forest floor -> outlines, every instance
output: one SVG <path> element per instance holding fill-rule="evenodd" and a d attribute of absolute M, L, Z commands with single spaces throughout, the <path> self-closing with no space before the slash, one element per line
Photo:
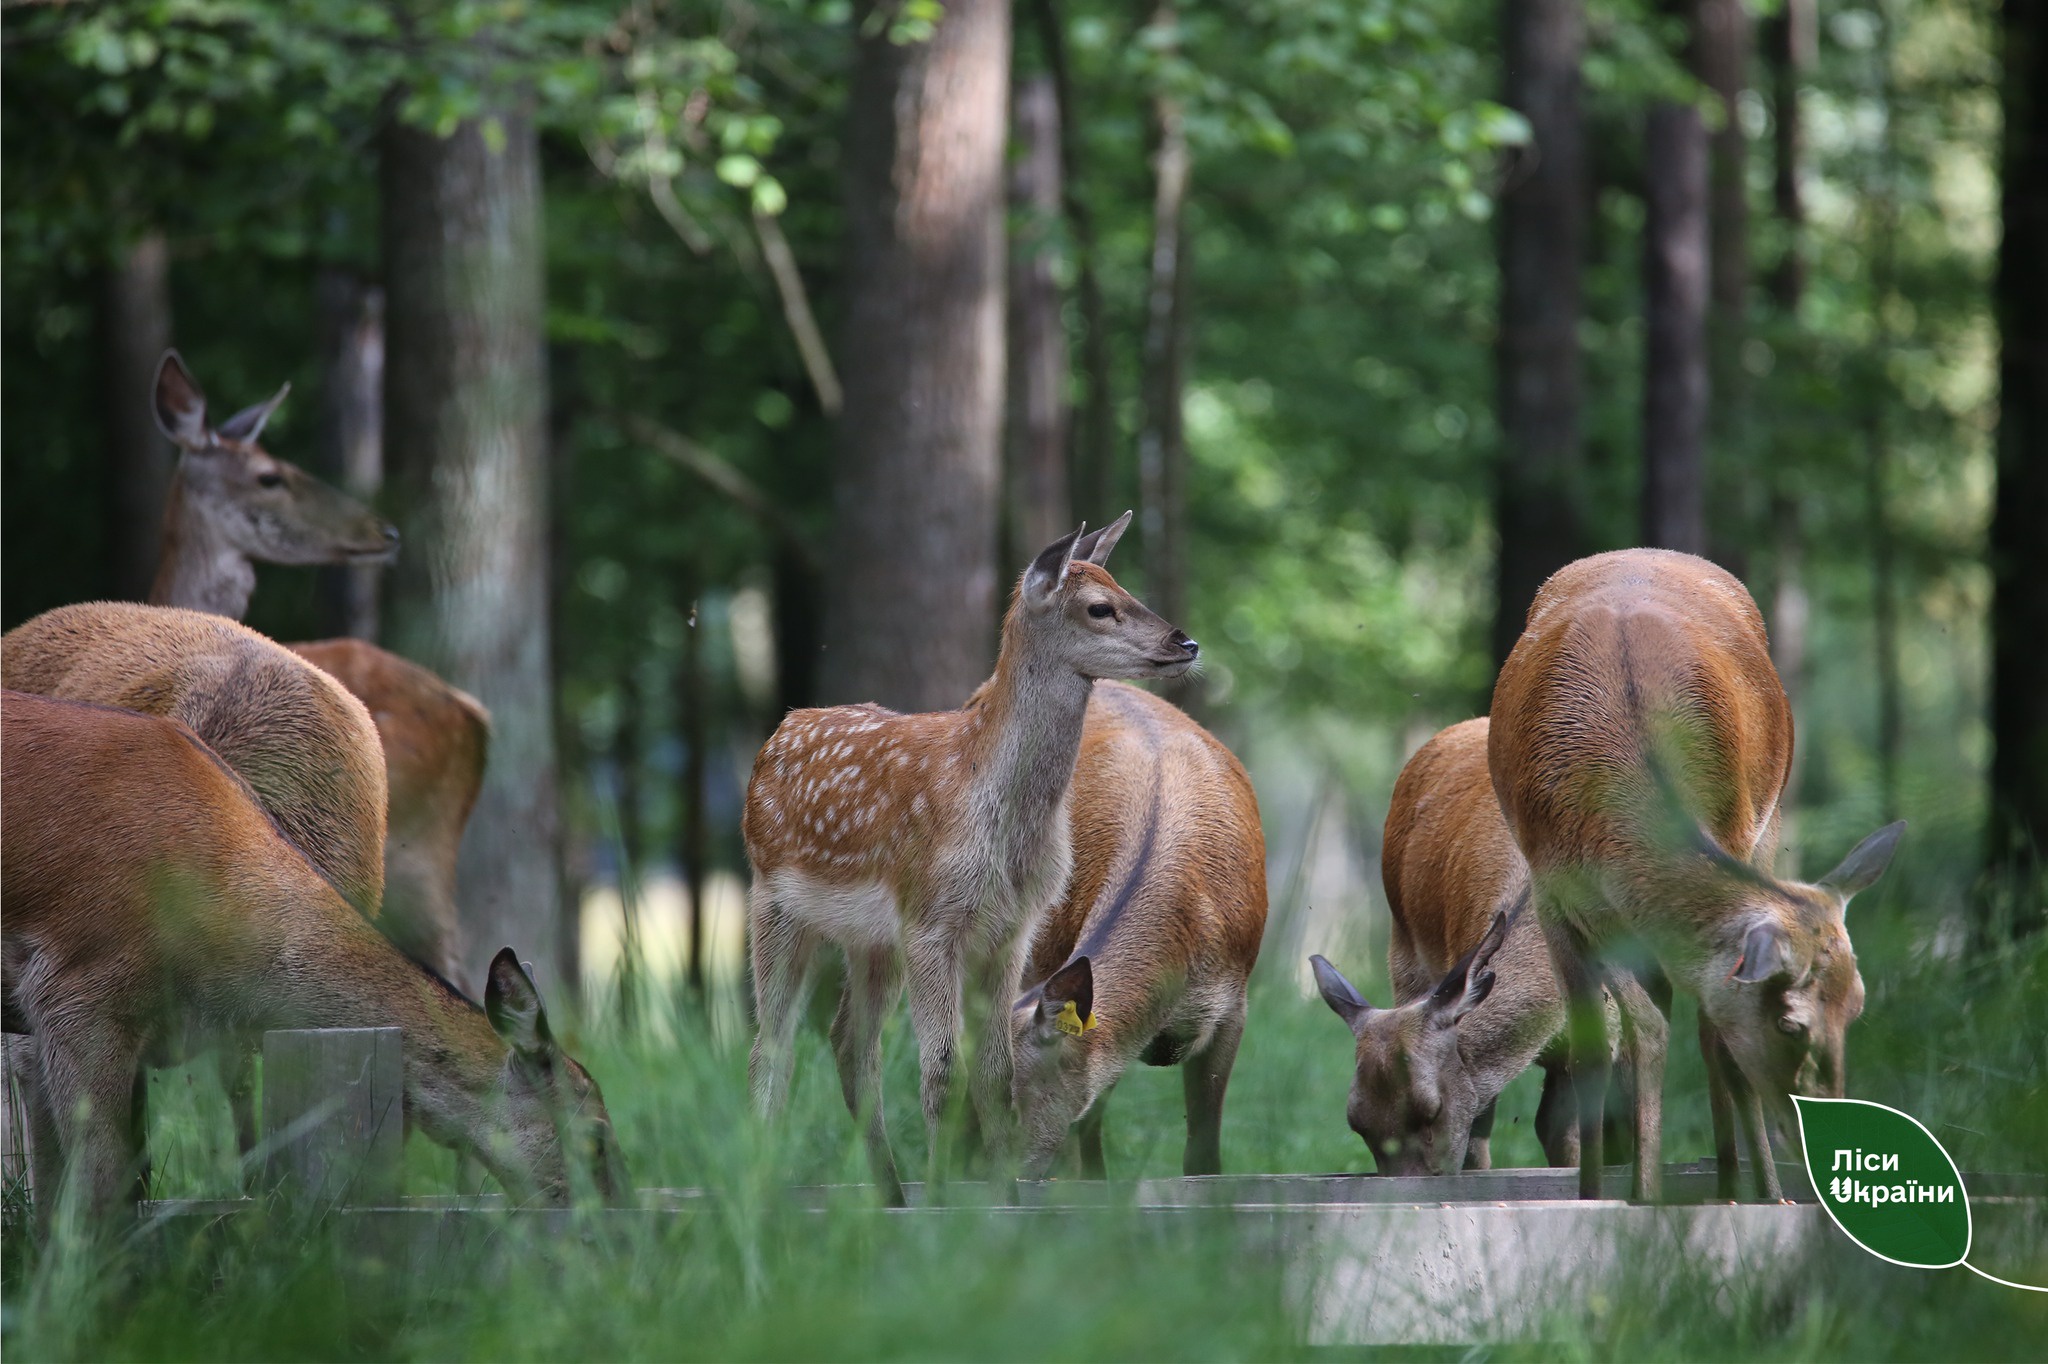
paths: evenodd
<path fill-rule="evenodd" d="M 369 1253 L 338 1226 L 290 1227 L 257 1213 L 215 1223 L 192 1218 L 142 1234 L 66 1226 L 40 1251 L 9 1236 L 0 1342 L 9 1359 L 566 1358 L 871 1358 L 1114 1359 L 1290 1357 L 1311 1351 L 1287 1264 L 1225 1210 L 1161 1216 L 1123 1205 L 1048 1218 L 979 1211 L 900 1219 L 853 1206 L 823 1216 L 788 1196 L 789 1184 L 859 1183 L 865 1170 L 820 1028 L 805 1030 L 789 1121 L 769 1132 L 748 1114 L 745 1037 L 729 1010 L 656 1004 L 656 1025 L 623 1037 L 615 1026 L 587 1024 L 570 1044 L 600 1079 L 638 1186 L 707 1190 L 692 1212 L 561 1232 L 521 1218 L 430 1262 Z M 2038 1359 L 2048 1334 L 2048 1296 L 2006 1289 L 1956 1271 L 1895 1268 L 1853 1249 L 1829 1227 L 1834 1244 L 1793 1272 L 1764 1263 L 1731 1276 L 1647 1268 L 1629 1257 L 1609 1282 L 1556 1302 L 1524 1344 L 1406 1350 L 1425 1357 Z M 1931 930 L 1904 911 L 1911 884 L 1853 920 L 1871 1003 L 1851 1035 L 1850 1094 L 1893 1104 L 1923 1119 L 1967 1170 L 2048 1172 L 2048 942 L 1971 960 L 1935 952 Z M 1361 1171 L 1370 1163 L 1343 1120 L 1352 1053 L 1344 1026 L 1272 962 L 1261 970 L 1226 1115 L 1223 1154 L 1230 1173 Z M 225 1105 L 205 1063 L 158 1075 L 153 1090 L 156 1191 L 162 1197 L 226 1196 L 234 1190 Z M 1177 1175 L 1183 1134 L 1178 1075 L 1139 1067 L 1113 1093 L 1105 1133 L 1113 1179 Z M 1695 1160 L 1712 1149 L 1690 1008 L 1681 1002 L 1667 1087 L 1667 1158 Z M 2048 1222 L 2037 1203 L 2022 1217 L 1982 1215 L 1977 1263 L 2011 1280 L 2048 1283 Z M 906 1172 L 920 1169 L 924 1150 L 908 1025 L 899 1017 L 887 1039 L 892 1128 Z M 1531 1126 L 1541 1077 L 1532 1071 L 1503 1096 L 1493 1142 L 1497 1165 L 1540 1164 Z M 415 1137 L 407 1150 L 411 1193 L 453 1192 L 453 1159 Z"/>

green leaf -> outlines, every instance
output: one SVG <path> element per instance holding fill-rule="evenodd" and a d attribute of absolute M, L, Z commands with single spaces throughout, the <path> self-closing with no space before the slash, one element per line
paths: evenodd
<path fill-rule="evenodd" d="M 1950 1268 L 1967 1258 L 1972 1240 L 1971 1213 L 1960 1173 L 1945 1149 L 1917 1119 L 1884 1105 L 1858 1100 L 1795 1098 L 1809 1175 L 1822 1203 L 1838 1226 L 1864 1249 L 1892 1263 L 1925 1268 Z"/>

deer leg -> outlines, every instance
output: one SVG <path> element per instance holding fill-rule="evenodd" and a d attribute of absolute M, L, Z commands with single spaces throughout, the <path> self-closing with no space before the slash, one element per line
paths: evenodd
<path fill-rule="evenodd" d="M 1625 969 L 1614 972 L 1614 986 L 1632 1064 L 1635 1120 L 1635 1155 L 1631 1197 L 1638 1202 L 1656 1202 L 1661 1194 L 1661 1108 L 1662 1080 L 1668 1046 L 1668 1022 L 1641 980 L 1632 972 Z"/>
<path fill-rule="evenodd" d="M 750 894 L 751 949 L 758 1029 L 749 1062 L 749 1079 L 757 1112 L 764 1118 L 778 1117 L 785 1103 L 792 1071 L 795 1036 L 817 936 L 793 916 L 777 906 L 758 878 Z"/>
<path fill-rule="evenodd" d="M 1466 1170 L 1488 1170 L 1492 1168 L 1490 1149 L 1490 1135 L 1495 1121 L 1497 1104 L 1497 1100 L 1488 1103 L 1475 1118 L 1471 1128 L 1464 1164 Z"/>
<path fill-rule="evenodd" d="M 1569 1066 L 1559 1062 L 1545 1065 L 1545 1077 L 1535 1121 L 1536 1131 L 1548 1162 L 1553 1167 L 1577 1167 L 1580 1158 L 1577 1124 L 1570 1108 L 1572 1090 Z"/>
<path fill-rule="evenodd" d="M 1220 1129 L 1227 1088 L 1244 1027 L 1244 1009 L 1242 1004 L 1217 1024 L 1206 1048 L 1182 1062 L 1187 1133 L 1182 1169 L 1185 1175 L 1221 1174 Z"/>
<path fill-rule="evenodd" d="M 237 1041 L 228 1041 L 218 1049 L 215 1057 L 221 1084 L 232 1114 L 241 1166 L 242 1185 L 246 1191 L 253 1173 L 249 1163 L 258 1143 L 257 1118 L 255 1107 L 255 1051 Z"/>
<path fill-rule="evenodd" d="M 1103 1144 L 1103 1125 L 1108 1095 L 1107 1090 L 1099 1095 L 1077 1122 L 1078 1152 L 1082 1178 L 1102 1180 L 1107 1178 Z"/>
<path fill-rule="evenodd" d="M 943 1176 L 942 1131 L 958 1049 L 962 1012 L 962 969 L 957 945 L 941 936 L 911 940 L 906 949 L 908 988 L 913 1026 L 919 1048 L 920 1096 L 928 1134 L 928 1180 L 936 1184 Z"/>
<path fill-rule="evenodd" d="M 1017 1148 L 1021 1137 L 1013 1094 L 1015 1057 L 1012 1030 L 1012 1012 L 1029 943 L 1021 933 L 1014 941 L 998 948 L 982 965 L 975 985 L 987 1010 L 977 1040 L 971 1086 L 972 1116 L 993 1168 L 1001 1168 Z"/>
<path fill-rule="evenodd" d="M 1733 1090 L 1727 1071 L 1731 1062 L 1715 1028 L 1702 1010 L 1698 1016 L 1698 1040 L 1707 1075 L 1714 1142 L 1718 1197 L 1733 1200 L 1739 1196 L 1739 1170 Z"/>
<path fill-rule="evenodd" d="M 96 1213 L 111 1210 L 121 1202 L 124 1189 L 132 1191 L 137 1155 L 133 1148 L 134 1083 L 140 1068 L 140 1048 L 109 1027 L 91 1025 L 37 1029 L 38 1092 L 46 1111 L 38 1121 L 39 1138 L 45 1123 L 58 1140 L 38 1144 L 38 1218 L 45 1228 L 61 1197 L 59 1177 L 68 1173 L 76 1182 L 73 1195 L 85 1210 Z M 45 1143 L 51 1148 L 48 1162 L 41 1155 Z M 45 1187 L 49 1196 L 47 1207 L 42 1200 Z M 48 1185 L 40 1183 L 48 1169 Z"/>
<path fill-rule="evenodd" d="M 900 975 L 893 949 L 850 949 L 847 954 L 847 975 L 830 1035 L 845 1101 L 864 1137 L 872 1174 L 888 1206 L 904 1206 L 904 1194 L 888 1137 L 881 1084 L 881 1030 L 900 990 Z"/>
<path fill-rule="evenodd" d="M 1540 919 L 1556 973 L 1566 998 L 1569 1065 L 1579 1132 L 1579 1198 L 1602 1198 L 1602 1133 L 1610 1059 L 1602 985 L 1586 945 L 1549 904 L 1542 902 Z"/>
<path fill-rule="evenodd" d="M 1724 1045 L 1725 1069 L 1735 1109 L 1741 1121 L 1752 1166 L 1752 1175 L 1756 1196 L 1760 1201 L 1774 1203 L 1782 1199 L 1782 1190 L 1776 1169 L 1762 1097 L 1726 1051 Z"/>

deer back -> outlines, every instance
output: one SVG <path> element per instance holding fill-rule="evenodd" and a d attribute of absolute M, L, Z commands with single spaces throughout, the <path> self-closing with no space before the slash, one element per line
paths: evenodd
<path fill-rule="evenodd" d="M 1502 815 L 1487 765 L 1488 718 L 1482 716 L 1445 728 L 1415 752 L 1397 778 L 1384 827 L 1381 872 L 1393 923 L 1388 964 L 1397 1002 L 1403 1005 L 1432 991 L 1452 964 L 1480 942 L 1498 909 L 1515 901 L 1527 883 L 1528 867 Z"/>
<path fill-rule="evenodd" d="M 1772 666 L 1762 618 L 1741 582 L 1704 559 L 1670 551 L 1638 549 L 1599 555 L 1570 564 L 1547 581 L 1531 606 L 1527 627 L 1496 681 L 1489 744 L 1492 781 L 1515 837 L 1538 876 L 1574 868 L 1602 868 L 1638 886 L 1670 876 L 1674 841 L 1669 820 L 1681 812 L 1734 858 L 1766 862 L 1774 852 L 1780 800 L 1789 774 L 1793 735 L 1789 704 Z M 1712 914 L 1709 905 L 1672 905 L 1682 920 Z"/>
<path fill-rule="evenodd" d="M 383 756 L 369 713 L 339 682 L 256 632 L 214 614 L 128 603 L 100 602 L 57 608 L 19 626 L 0 641 L 0 683 L 13 690 L 119 707 L 177 720 L 191 729 L 253 788 L 262 807 L 354 907 L 373 918 L 381 907 L 387 788 Z"/>
<path fill-rule="evenodd" d="M 1149 692 L 1121 683 L 1098 683 L 1088 706 L 1070 800 L 1073 870 L 1065 894 L 1035 935 L 1025 979 L 1041 981 L 1077 952 L 1116 953 L 1117 962 L 1097 961 L 1097 977 L 1123 969 L 1139 982 L 1199 977 L 1242 980 L 1249 975 L 1262 939 L 1267 907 L 1263 839 L 1256 797 L 1247 774 L 1233 754 L 1183 711 Z"/>
<path fill-rule="evenodd" d="M 287 645 L 288 650 L 336 679 L 367 707 L 383 750 L 389 791 L 383 909 L 378 925 L 405 953 L 463 984 L 456 890 L 459 852 L 464 830 L 481 791 L 490 735 L 490 716 L 482 703 L 425 669 L 362 640 L 344 638 Z"/>

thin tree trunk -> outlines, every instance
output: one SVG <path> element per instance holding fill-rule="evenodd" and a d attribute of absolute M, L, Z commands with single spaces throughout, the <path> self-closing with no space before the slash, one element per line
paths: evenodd
<path fill-rule="evenodd" d="M 1896 818 L 1899 810 L 1899 776 L 1903 721 L 1898 650 L 1897 561 L 1888 508 L 1890 447 L 1887 411 L 1892 392 L 1888 369 L 1894 343 L 1888 319 L 1896 280 L 1900 164 L 1896 136 L 1897 103 L 1892 70 L 1895 34 L 1892 21 L 1882 5 L 1878 53 L 1884 117 L 1877 184 L 1867 190 L 1872 221 L 1871 308 L 1876 330 L 1868 357 L 1871 370 L 1865 389 L 1866 509 L 1871 559 L 1871 583 L 1878 712 L 1876 734 L 1882 818 Z"/>
<path fill-rule="evenodd" d="M 578 351 L 564 348 L 550 367 L 559 380 L 549 419 L 547 540 L 548 548 L 548 669 L 551 729 L 555 745 L 558 791 L 578 790 L 588 771 L 582 756 L 580 730 L 563 699 L 563 685 L 569 666 L 569 635 L 563 618 L 574 568 L 571 560 L 567 509 L 572 506 L 576 479 L 576 454 L 571 417 L 574 396 L 582 392 L 575 375 Z M 559 965 L 569 997 L 580 1007 L 584 990 L 581 920 L 588 863 L 588 839 L 566 818 L 556 818 L 555 853 L 560 910 L 556 940 Z"/>
<path fill-rule="evenodd" d="M 478 978 L 489 955 L 508 942 L 539 966 L 544 984 L 564 979 L 550 652 L 548 448 L 540 185 L 536 135 L 528 115 L 510 110 L 462 124 L 446 139 L 400 125 L 387 128 L 382 145 L 383 238 L 387 295 L 386 453 L 407 550 L 394 571 L 387 626 L 397 648 L 480 698 L 494 715 L 490 759 L 460 866 Z"/>
<path fill-rule="evenodd" d="M 1765 46 L 1771 65 L 1775 162 L 1773 182 L 1773 207 L 1785 229 L 1786 245 L 1771 275 L 1772 296 L 1779 307 L 1796 316 L 1806 286 L 1805 235 L 1806 216 L 1800 177 L 1804 152 L 1803 119 L 1799 88 L 1814 59 L 1817 39 L 1815 0 L 1783 0 L 1780 13 L 1765 23 Z"/>
<path fill-rule="evenodd" d="M 1498 411 L 1502 440 L 1496 495 L 1496 521 L 1499 537 L 1497 609 L 1492 636 L 1493 660 L 1503 662 L 1522 630 L 1529 603 L 1546 576 L 1582 553 L 1584 542 L 1578 487 L 1581 469 L 1581 378 L 1578 343 L 1585 222 L 1585 157 L 1580 74 L 1585 28 L 1581 0 L 1503 0 L 1504 101 L 1530 121 L 1533 142 L 1506 169 L 1499 237 L 1501 288 L 1497 351 Z"/>
<path fill-rule="evenodd" d="M 122 600 L 144 600 L 158 567 L 165 503 L 174 463 L 174 450 L 153 423 L 152 386 L 161 354 L 173 343 L 168 249 L 162 233 L 148 232 L 107 267 L 100 282 L 97 317 L 105 419 L 106 519 L 112 594 Z"/>
<path fill-rule="evenodd" d="M 2004 225 L 1995 293 L 2002 336 L 1997 490 L 1991 535 L 1993 668 L 1990 854 L 1994 865 L 2016 878 L 2015 931 L 2038 930 L 2045 920 L 2043 881 L 2048 878 L 2048 589 L 2048 342 L 2048 5 L 2042 0 L 2004 0 L 2004 123 L 2002 212 Z"/>
<path fill-rule="evenodd" d="M 1057 96 L 1051 77 L 1038 74 L 1019 87 L 1015 102 L 1015 139 L 1019 147 L 1011 169 L 1009 416 L 1005 562 L 1020 563 L 1072 527 L 1067 464 L 1070 419 L 1067 340 L 1061 315 L 1062 297 L 1054 272 L 1054 239 L 1062 204 Z"/>
<path fill-rule="evenodd" d="M 1764 43 L 1771 70 L 1775 151 L 1773 205 L 1783 230 L 1784 250 L 1769 279 L 1772 302 L 1796 327 L 1805 284 L 1805 217 L 1800 178 L 1801 138 L 1800 83 L 1813 51 L 1814 0 L 1785 0 L 1781 12 L 1765 25 Z M 1794 716 L 1795 733 L 1804 728 L 1810 601 L 1804 578 L 1805 546 L 1802 505 L 1779 460 L 1772 461 L 1771 518 L 1775 572 L 1770 618 L 1773 659 Z M 1809 745 L 1795 742 L 1782 810 L 1779 875 L 1798 876 L 1801 849 L 1799 794 Z"/>
<path fill-rule="evenodd" d="M 643 996 L 649 967 L 645 950 L 641 831 L 643 814 L 640 779 L 642 699 L 631 671 L 619 680 L 620 712 L 611 747 L 612 785 L 611 802 L 615 839 L 612 851 L 617 859 L 617 888 L 620 899 L 622 936 L 616 1002 L 620 1026 L 629 1033 L 637 1031 L 643 1018 Z"/>
<path fill-rule="evenodd" d="M 321 269 L 314 284 L 320 325 L 323 374 L 321 455 L 323 471 L 332 481 L 363 501 L 374 501 L 383 486 L 382 401 L 384 351 L 383 290 L 348 269 Z M 324 632 L 367 640 L 377 639 L 381 567 L 361 564 L 320 569 L 319 594 Z"/>
<path fill-rule="evenodd" d="M 1694 553 L 1705 553 L 1704 516 L 1705 450 L 1709 383 L 1706 344 L 1709 279 L 1708 140 L 1699 112 L 1690 106 L 1658 102 L 1647 112 L 1645 140 L 1644 304 L 1646 337 L 1642 475 L 1642 539 L 1645 544 Z"/>
<path fill-rule="evenodd" d="M 1713 514 L 1702 535 L 1718 561 L 1742 578 L 1759 510 L 1750 473 L 1750 382 L 1741 357 L 1748 330 L 1747 301 L 1750 272 L 1746 173 L 1747 147 L 1739 116 L 1739 94 L 1747 87 L 1752 28 L 1743 0 L 1697 0 L 1697 25 L 1693 69 L 1715 98 L 1719 117 L 1709 143 L 1709 236 L 1710 244 L 1708 340 L 1712 493 L 1708 500 Z"/>
<path fill-rule="evenodd" d="M 690 990 L 701 1000 L 705 986 L 703 950 L 705 935 L 705 894 L 708 872 L 708 827 L 706 815 L 707 748 L 712 731 L 704 673 L 697 594 L 699 578 L 693 569 L 685 584 L 686 626 L 677 682 L 684 757 L 679 805 L 680 814 L 676 858 L 687 901 L 687 979 Z"/>
<path fill-rule="evenodd" d="M 1142 361 L 1144 420 L 1138 443 L 1142 530 L 1146 569 L 1146 592 L 1152 606 L 1170 622 L 1186 620 L 1185 476 L 1186 462 L 1183 415 L 1186 267 L 1185 211 L 1191 167 L 1184 116 L 1177 96 L 1158 90 L 1151 101 L 1155 135 L 1153 228 Z M 1155 9 L 1150 26 L 1174 38 L 1179 18 L 1170 0 Z"/>
<path fill-rule="evenodd" d="M 1070 430 L 1070 479 L 1073 509 L 1082 517 L 1109 517 L 1117 446 L 1112 386 L 1110 335 L 1098 270 L 1098 251 L 1094 215 L 1080 184 L 1079 123 L 1064 32 L 1054 0 L 1031 0 L 1032 15 L 1055 94 L 1061 162 L 1062 203 L 1072 242 L 1076 269 L 1075 292 L 1082 325 L 1081 368 L 1085 388 L 1078 422 Z"/>
<path fill-rule="evenodd" d="M 873 700 L 907 710 L 958 706 L 990 670 L 996 627 L 996 539 L 1004 385 L 1004 169 L 1009 109 L 1010 13 L 1008 0 L 954 0 L 928 42 L 891 42 L 892 10 L 859 5 L 845 147 L 848 257 L 844 412 L 836 470 L 834 546 L 827 578 L 822 692 L 829 701 Z"/>

